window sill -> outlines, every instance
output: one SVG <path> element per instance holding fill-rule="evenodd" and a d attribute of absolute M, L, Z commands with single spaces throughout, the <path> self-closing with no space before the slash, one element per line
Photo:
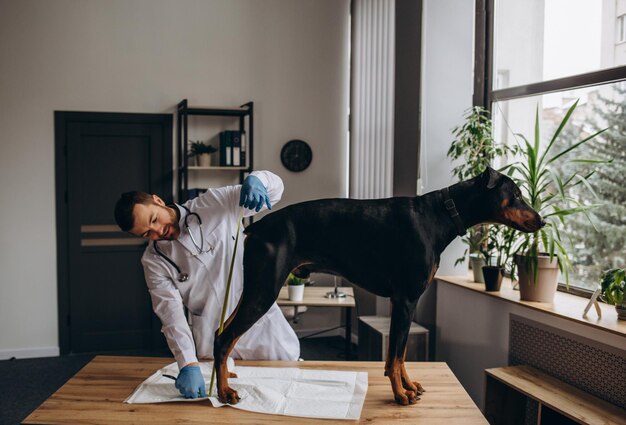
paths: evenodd
<path fill-rule="evenodd" d="M 586 318 L 581 317 L 583 312 L 588 303 L 589 299 L 561 292 L 555 294 L 554 303 L 547 303 L 520 301 L 519 291 L 513 290 L 510 279 L 505 278 L 502 283 L 501 290 L 497 292 L 486 292 L 483 283 L 474 282 L 472 276 L 435 276 L 436 280 L 464 288 L 472 291 L 546 313 L 581 324 L 613 333 L 620 336 L 626 336 L 626 321 L 619 321 L 614 306 L 603 303 L 599 303 L 602 313 L 602 317 L 598 318 L 594 306 L 589 311 Z"/>

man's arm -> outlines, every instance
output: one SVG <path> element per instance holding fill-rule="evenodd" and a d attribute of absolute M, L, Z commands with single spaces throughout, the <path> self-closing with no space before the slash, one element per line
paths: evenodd
<path fill-rule="evenodd" d="M 224 211 L 237 216 L 239 212 L 239 204 L 241 200 L 241 195 L 242 185 L 234 185 L 218 188 L 212 188 L 191 201 L 188 205 L 192 210 L 196 207 L 200 208 L 221 206 Z M 266 192 L 267 198 L 272 207 L 279 202 L 282 196 L 284 188 L 281 178 L 274 174 L 268 171 L 253 171 L 248 178 L 252 176 L 258 179 Z M 244 208 L 244 216 L 247 217 L 256 214 L 256 209 L 252 209 Z M 261 206 L 260 211 L 268 207 L 265 203 Z"/>
<path fill-rule="evenodd" d="M 169 277 L 163 274 L 158 265 L 151 260 L 144 257 L 142 261 L 147 284 L 152 301 L 154 311 L 162 322 L 162 330 L 165 335 L 168 345 L 175 357 L 179 367 L 179 373 L 176 379 L 175 386 L 185 398 L 191 398 L 206 397 L 206 386 L 196 356 L 193 337 L 185 316 L 182 299 L 177 289 Z M 148 258 L 152 255 L 147 253 Z"/>
<path fill-rule="evenodd" d="M 194 340 L 185 315 L 183 302 L 179 292 L 169 277 L 163 274 L 158 263 L 150 259 L 143 258 L 144 272 L 154 311 L 161 321 L 162 325 L 162 330 L 166 338 L 169 347 L 175 357 L 180 369 L 189 365 L 197 364 L 198 360 L 196 356 Z M 151 253 L 146 255 L 150 257 Z"/>
<path fill-rule="evenodd" d="M 284 186 L 281 178 L 274 174 L 268 171 L 254 171 L 248 177 L 242 186 L 240 186 L 239 199 L 239 205 L 245 207 L 243 216 L 248 217 L 263 209 L 268 207 L 267 202 L 272 207 L 280 201 L 284 190 Z M 246 195 L 248 195 L 250 191 L 255 192 L 254 195 L 258 195 L 254 186 L 254 184 L 260 182 L 262 185 L 265 192 L 261 196 L 266 196 L 266 200 L 263 200 L 258 209 L 253 207 L 257 205 L 252 205 L 253 208 L 249 208 L 249 205 L 246 201 Z M 258 179 L 258 181 L 254 182 L 250 185 L 247 184 L 250 177 Z"/>

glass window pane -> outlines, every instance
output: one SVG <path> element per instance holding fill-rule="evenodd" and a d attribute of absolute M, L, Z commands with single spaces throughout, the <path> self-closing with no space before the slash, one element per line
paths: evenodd
<path fill-rule="evenodd" d="M 626 42 L 624 42 L 624 22 L 620 17 L 626 13 L 626 0 L 606 1 L 598 0 L 495 0 L 494 43 L 494 90 L 523 85 L 606 69 L 626 64 Z"/>
<path fill-rule="evenodd" d="M 589 215 L 593 226 L 583 214 L 571 215 L 562 229 L 562 235 L 574 268 L 570 276 L 570 285 L 591 289 L 597 285 L 600 272 L 609 267 L 626 267 L 626 249 L 624 243 L 626 239 L 626 82 L 621 82 L 594 87 L 493 103 L 494 134 L 497 140 L 509 144 L 524 143 L 515 133 L 521 133 L 532 143 L 534 136 L 534 125 L 537 108 L 539 113 L 542 145 L 546 145 L 570 106 L 579 98 L 579 104 L 554 147 L 555 154 L 601 129 L 608 128 L 603 134 L 554 163 L 553 168 L 557 173 L 564 175 L 581 165 L 584 172 L 596 171 L 589 181 L 599 199 L 594 198 L 584 186 L 579 184 L 569 195 L 585 204 L 602 203 L 601 207 L 592 210 Z M 613 158 L 612 164 L 575 164 L 571 160 L 592 157 Z"/>

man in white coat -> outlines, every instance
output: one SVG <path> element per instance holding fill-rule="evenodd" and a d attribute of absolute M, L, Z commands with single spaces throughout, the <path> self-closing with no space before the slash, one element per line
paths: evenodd
<path fill-rule="evenodd" d="M 219 326 L 231 258 L 235 242 L 240 207 L 244 208 L 244 217 L 250 216 L 264 208 L 270 208 L 282 198 L 283 184 L 279 177 L 269 171 L 255 171 L 250 174 L 241 185 L 211 189 L 198 197 L 183 204 L 166 205 L 160 197 L 142 192 L 127 192 L 122 195 L 115 208 L 115 219 L 122 230 L 150 240 L 142 258 L 145 277 L 155 312 L 162 322 L 162 330 L 180 369 L 175 385 L 186 398 L 206 397 L 205 383 L 198 365 L 198 359 L 212 359 L 214 334 Z M 300 353 L 299 341 L 275 302 L 268 312 L 240 338 L 232 352 L 234 358 L 249 359 L 297 360 Z M 234 266 L 230 294 L 225 318 L 229 316 L 236 306 L 243 288 L 243 232 L 242 228 Z M 191 328 L 185 315 L 184 306 L 191 313 Z"/>

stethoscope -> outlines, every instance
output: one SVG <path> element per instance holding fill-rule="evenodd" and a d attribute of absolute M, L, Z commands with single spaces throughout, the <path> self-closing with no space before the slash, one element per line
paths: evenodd
<path fill-rule="evenodd" d="M 204 250 L 204 239 L 202 227 L 202 220 L 198 214 L 190 211 L 187 207 L 180 205 L 188 212 L 184 219 L 184 226 L 188 233 L 194 246 L 198 251 L 196 255 L 209 252 L 213 250 L 213 247 L 210 247 L 206 250 Z M 178 273 L 177 280 L 182 283 L 187 281 L 189 278 L 189 274 L 182 272 L 179 266 L 170 258 L 163 253 L 158 247 L 157 242 L 155 239 L 153 246 L 158 255 L 161 257 L 174 267 Z M 196 241 L 190 229 L 188 222 L 189 216 L 195 216 L 197 219 L 200 232 L 200 246 Z"/>

